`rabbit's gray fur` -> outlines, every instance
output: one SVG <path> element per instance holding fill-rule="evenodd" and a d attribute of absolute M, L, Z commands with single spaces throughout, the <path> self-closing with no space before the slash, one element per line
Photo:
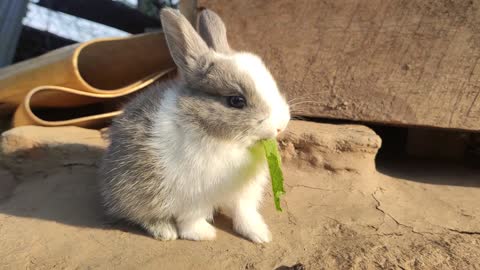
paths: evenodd
<path fill-rule="evenodd" d="M 127 219 L 142 226 L 156 238 L 170 240 L 179 237 L 195 240 L 206 240 L 215 238 L 215 229 L 206 221 L 211 219 L 214 209 L 223 208 L 231 214 L 236 231 L 255 242 L 270 242 L 270 233 L 258 211 L 258 204 L 262 196 L 267 177 L 265 159 L 257 167 L 249 149 L 259 140 L 276 136 L 279 130 L 285 128 L 290 117 L 287 104 L 279 92 L 273 79 L 259 58 L 251 54 L 235 52 L 227 47 L 223 22 L 216 14 L 209 10 L 203 12 L 203 35 L 208 43 L 204 42 L 184 17 L 177 10 L 163 9 L 161 16 L 171 54 L 180 72 L 180 79 L 155 85 L 139 95 L 126 106 L 123 114 L 114 120 L 110 130 L 110 144 L 105 154 L 100 171 L 101 194 L 107 213 L 113 216 Z M 226 96 L 244 96 L 248 105 L 242 109 L 229 107 Z M 246 167 L 256 171 L 247 179 L 237 179 L 245 174 Z M 255 75 L 249 72 L 250 65 L 256 69 Z"/>

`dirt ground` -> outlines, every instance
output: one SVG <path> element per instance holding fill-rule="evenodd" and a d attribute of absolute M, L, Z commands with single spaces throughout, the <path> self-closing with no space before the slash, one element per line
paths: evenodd
<path fill-rule="evenodd" d="M 0 269 L 285 269 L 300 262 L 308 269 L 480 269 L 480 171 L 453 164 L 418 161 L 391 161 L 378 164 L 376 170 L 357 170 L 326 166 L 320 167 L 301 159 L 286 159 L 284 166 L 287 193 L 282 200 L 284 212 L 275 212 L 271 194 L 266 195 L 262 211 L 273 234 L 273 242 L 266 244 L 253 244 L 232 232 L 230 219 L 217 215 L 214 225 L 218 228 L 217 240 L 209 242 L 176 241 L 162 242 L 153 239 L 137 228 L 109 221 L 102 215 L 96 195 L 95 165 L 84 161 L 74 161 L 23 174 L 20 166 L 34 166 L 25 159 L 15 159 L 19 167 L 0 170 Z"/>

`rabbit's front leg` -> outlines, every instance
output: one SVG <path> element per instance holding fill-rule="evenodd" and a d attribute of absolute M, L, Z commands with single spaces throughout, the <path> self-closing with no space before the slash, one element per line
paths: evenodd
<path fill-rule="evenodd" d="M 245 186 L 228 204 L 226 208 L 232 218 L 234 230 L 246 238 L 256 243 L 263 243 L 270 242 L 272 238 L 271 234 L 262 216 L 258 211 L 259 205 L 262 200 L 265 182 L 267 181 L 267 176 L 262 173 Z"/>
<path fill-rule="evenodd" d="M 184 213 L 177 218 L 177 225 L 180 238 L 185 239 L 198 241 L 207 240 L 212 240 L 216 238 L 216 229 L 206 220 L 211 219 L 212 215 L 212 209 L 192 209 L 192 212 Z"/>
<path fill-rule="evenodd" d="M 162 240 L 164 241 L 177 239 L 178 235 L 177 234 L 177 230 L 173 221 L 168 219 L 153 219 L 149 221 L 142 223 L 142 227 L 146 229 L 148 233 L 149 233 L 156 239 Z"/>

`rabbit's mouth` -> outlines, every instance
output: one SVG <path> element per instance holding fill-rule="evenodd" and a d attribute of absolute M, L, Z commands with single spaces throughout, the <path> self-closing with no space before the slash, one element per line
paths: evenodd
<path fill-rule="evenodd" d="M 280 134 L 276 131 L 271 131 L 269 132 L 263 136 L 262 136 L 257 140 L 256 141 L 256 142 L 266 140 L 272 139 L 276 139 L 279 135 Z"/>

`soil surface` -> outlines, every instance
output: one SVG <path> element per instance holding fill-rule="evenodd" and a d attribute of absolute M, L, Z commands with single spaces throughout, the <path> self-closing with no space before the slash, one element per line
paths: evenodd
<path fill-rule="evenodd" d="M 480 172 L 457 165 L 412 160 L 377 163 L 377 170 L 372 170 L 368 151 L 359 151 L 357 160 L 350 154 L 344 155 L 353 169 L 348 170 L 341 166 L 341 152 L 353 150 L 347 147 L 333 147 L 328 151 L 337 155 L 335 166 L 320 166 L 308 157 L 316 149 L 327 149 L 313 136 L 295 134 L 282 144 L 289 152 L 285 159 L 286 195 L 282 197 L 283 213 L 275 210 L 271 193 L 267 194 L 262 207 L 262 212 L 273 234 L 273 242 L 266 244 L 254 244 L 235 234 L 231 229 L 231 221 L 223 216 L 216 216 L 214 224 L 218 229 L 217 240 L 207 242 L 196 242 L 181 240 L 166 242 L 155 240 L 136 227 L 110 221 L 103 216 L 96 194 L 96 165 L 84 157 L 96 153 L 77 146 L 72 153 L 72 143 L 65 149 L 58 148 L 54 151 L 71 157 L 62 163 L 58 159 L 38 158 L 38 153 L 49 153 L 45 148 L 13 157 L 4 156 L 4 169 L 0 170 L 0 269 L 286 269 L 298 263 L 304 264 L 304 269 L 480 269 Z M 303 153 L 302 142 L 297 138 L 312 139 L 307 145 L 317 142 L 316 148 Z M 362 162 L 368 169 L 360 171 Z M 318 155 L 328 157 L 328 152 Z"/>

